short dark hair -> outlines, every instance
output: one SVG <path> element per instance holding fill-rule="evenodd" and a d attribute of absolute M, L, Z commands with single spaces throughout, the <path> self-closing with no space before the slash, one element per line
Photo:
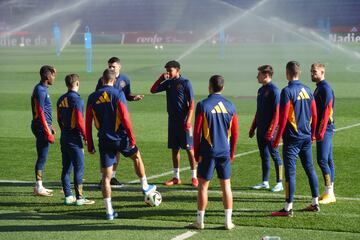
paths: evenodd
<path fill-rule="evenodd" d="M 116 63 L 120 64 L 120 59 L 116 57 L 112 57 L 108 60 L 108 64 Z"/>
<path fill-rule="evenodd" d="M 210 77 L 209 82 L 209 83 L 211 87 L 214 92 L 219 92 L 223 90 L 224 86 L 224 78 L 222 76 L 218 75 L 214 75 Z"/>
<path fill-rule="evenodd" d="M 105 69 L 103 73 L 102 80 L 104 85 L 105 84 L 106 84 L 110 82 L 110 80 L 114 80 L 116 79 L 116 75 L 114 70 L 106 69 Z"/>
<path fill-rule="evenodd" d="M 70 74 L 66 75 L 65 79 L 65 83 L 67 87 L 72 87 L 75 82 L 80 81 L 79 75 L 75 74 Z"/>
<path fill-rule="evenodd" d="M 291 77 L 297 76 L 299 75 L 301 71 L 300 64 L 296 61 L 289 61 L 286 66 L 286 69 L 288 73 Z"/>
<path fill-rule="evenodd" d="M 271 65 L 261 65 L 263 66 L 259 66 L 257 70 L 263 74 L 269 74 L 271 78 L 274 72 L 273 69 Z"/>
<path fill-rule="evenodd" d="M 172 61 L 167 62 L 164 67 L 165 68 L 176 68 L 180 69 L 180 63 L 174 60 L 170 60 Z"/>
<path fill-rule="evenodd" d="M 40 68 L 40 73 L 39 71 L 42 82 L 43 81 L 48 79 L 48 75 L 51 74 L 57 73 L 56 72 L 56 71 L 54 67 L 53 66 L 45 65 Z"/>

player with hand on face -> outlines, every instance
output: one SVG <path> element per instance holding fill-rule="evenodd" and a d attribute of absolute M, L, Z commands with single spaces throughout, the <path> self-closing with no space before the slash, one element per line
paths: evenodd
<path fill-rule="evenodd" d="M 255 134 L 255 128 L 258 146 L 262 163 L 262 178 L 263 182 L 254 186 L 253 189 L 269 189 L 270 161 L 270 155 L 275 162 L 276 180 L 277 184 L 272 188 L 271 192 L 278 192 L 283 190 L 282 179 L 282 171 L 283 165 L 277 148 L 272 148 L 271 143 L 273 137 L 278 124 L 279 114 L 280 91 L 272 82 L 273 68 L 269 65 L 265 65 L 258 67 L 258 73 L 257 78 L 259 83 L 263 85 L 258 91 L 257 100 L 257 110 L 251 127 L 249 131 L 249 137 L 252 138 Z"/>
<path fill-rule="evenodd" d="M 335 203 L 336 201 L 334 190 L 334 163 L 332 149 L 332 140 L 335 128 L 334 121 L 334 104 L 335 98 L 334 93 L 329 83 L 325 78 L 325 68 L 324 64 L 318 63 L 314 63 L 311 67 L 311 78 L 313 82 L 315 82 L 317 87 L 314 92 L 314 96 L 316 104 L 318 120 L 316 128 L 317 161 L 322 172 L 325 184 L 325 192 L 320 197 L 319 203 L 324 204 Z"/>
<path fill-rule="evenodd" d="M 119 90 L 124 92 L 125 97 L 127 101 L 139 101 L 143 99 L 145 95 L 133 95 L 131 92 L 131 83 L 129 77 L 121 72 L 122 65 L 120 59 L 116 57 L 111 57 L 108 61 L 108 69 L 114 71 L 116 76 L 116 81 L 115 79 L 114 87 Z M 114 188 L 122 187 L 123 185 L 116 177 L 116 173 L 120 159 L 120 153 L 117 153 L 116 159 L 116 163 L 113 166 L 113 175 L 111 179 L 111 186 Z M 102 78 L 101 76 L 99 79 L 95 90 L 97 90 L 103 87 L 103 83 Z M 100 188 L 101 186 L 101 180 L 99 186 Z"/>
<path fill-rule="evenodd" d="M 82 138 L 84 139 L 84 143 L 87 143 L 83 114 L 84 110 L 84 105 L 83 101 L 78 93 L 80 85 L 80 80 L 78 74 L 70 74 L 65 77 L 65 83 L 68 89 L 68 91 L 57 100 L 57 119 L 61 132 L 60 140 L 62 156 L 62 172 L 61 177 L 62 185 L 65 197 L 64 204 L 67 205 L 85 205 L 94 204 L 95 202 L 84 197 L 83 190 L 84 160 L 84 152 Z M 74 185 L 76 194 L 76 198 L 72 195 L 70 181 L 70 175 L 72 171 L 74 167 Z"/>
<path fill-rule="evenodd" d="M 88 152 L 93 154 L 95 151 L 92 135 L 92 124 L 93 120 L 98 133 L 100 158 L 100 162 L 102 173 L 102 193 L 106 210 L 106 218 L 111 221 L 118 216 L 112 207 L 111 198 L 111 187 L 110 182 L 112 177 L 113 167 L 116 161 L 116 155 L 119 151 L 126 157 L 132 158 L 136 174 L 140 178 L 143 194 L 148 195 L 156 190 L 156 186 L 148 184 L 140 152 L 137 147 L 134 134 L 132 128 L 130 117 L 128 112 L 124 93 L 113 87 L 116 77 L 115 71 L 107 69 L 103 72 L 103 80 L 104 86 L 91 94 L 88 98 L 86 114 L 86 133 L 88 140 Z"/>
<path fill-rule="evenodd" d="M 192 173 L 192 186 L 197 187 L 198 185 L 198 181 L 196 173 L 196 163 L 194 158 L 192 130 L 192 120 L 194 112 L 194 96 L 191 82 L 180 74 L 180 66 L 179 62 L 173 60 L 166 63 L 165 68 L 166 70 L 153 85 L 151 89 L 151 93 L 158 93 L 164 91 L 166 91 L 168 117 L 168 148 L 172 150 L 173 172 L 173 178 L 163 184 L 170 186 L 178 184 L 181 184 L 180 173 L 180 149 L 185 149 L 187 153 Z"/>
<path fill-rule="evenodd" d="M 34 194 L 40 196 L 53 196 L 53 190 L 45 188 L 42 183 L 44 169 L 48 156 L 49 144 L 54 143 L 55 139 L 54 138 L 55 130 L 52 125 L 52 110 L 51 101 L 50 97 L 48 93 L 48 87 L 52 85 L 55 81 L 56 74 L 56 70 L 53 66 L 43 65 L 40 70 L 40 75 L 41 79 L 39 83 L 34 87 L 33 92 L 31 98 L 31 102 L 33 119 L 31 125 L 32 131 L 36 138 L 37 162 L 36 160 L 35 170 L 36 184 L 34 190 Z"/>

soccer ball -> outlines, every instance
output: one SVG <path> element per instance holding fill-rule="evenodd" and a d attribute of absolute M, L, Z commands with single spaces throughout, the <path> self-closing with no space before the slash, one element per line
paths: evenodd
<path fill-rule="evenodd" d="M 146 194 L 144 201 L 148 206 L 155 207 L 160 205 L 162 201 L 162 197 L 160 193 L 157 191 L 155 191 L 151 193 L 147 195 Z"/>
<path fill-rule="evenodd" d="M 160 47 L 157 45 L 155 45 L 154 48 L 157 49 Z"/>

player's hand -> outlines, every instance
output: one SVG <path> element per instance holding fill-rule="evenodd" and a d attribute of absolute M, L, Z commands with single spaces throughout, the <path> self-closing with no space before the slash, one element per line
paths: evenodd
<path fill-rule="evenodd" d="M 144 97 L 144 95 L 135 95 L 133 99 L 134 101 L 138 101 L 143 99 Z"/>
<path fill-rule="evenodd" d="M 55 140 L 54 135 L 48 135 L 48 142 L 52 144 L 53 142 L 54 144 Z"/>
<path fill-rule="evenodd" d="M 184 128 L 187 132 L 188 131 L 190 130 L 192 126 L 191 127 L 191 122 L 186 122 Z"/>
<path fill-rule="evenodd" d="M 202 160 L 202 156 L 199 156 L 197 161 L 199 164 Z"/>
<path fill-rule="evenodd" d="M 250 129 L 248 135 L 249 133 L 249 138 L 253 138 L 255 134 L 255 131 L 252 129 Z"/>
<path fill-rule="evenodd" d="M 272 140 L 272 136 L 267 134 L 266 133 L 265 137 L 264 137 L 266 141 L 271 142 Z"/>
<path fill-rule="evenodd" d="M 163 80 L 168 80 L 170 77 L 168 73 L 166 72 L 167 73 L 164 73 L 159 77 Z"/>
<path fill-rule="evenodd" d="M 96 150 L 95 152 L 95 149 L 88 149 L 88 153 L 93 154 L 95 154 Z"/>
<path fill-rule="evenodd" d="M 84 145 L 87 146 L 87 140 L 84 139 Z"/>
<path fill-rule="evenodd" d="M 317 136 L 316 134 L 316 141 L 319 142 L 323 141 L 324 137 L 325 136 L 321 136 L 319 133 Z"/>
<path fill-rule="evenodd" d="M 53 127 L 51 127 L 51 132 L 54 136 L 56 133 L 56 129 Z"/>

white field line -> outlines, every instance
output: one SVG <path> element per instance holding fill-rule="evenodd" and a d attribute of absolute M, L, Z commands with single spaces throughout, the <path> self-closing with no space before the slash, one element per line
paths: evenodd
<path fill-rule="evenodd" d="M 196 234 L 198 233 L 194 231 L 188 231 L 171 239 L 172 240 L 183 240 L 191 237 Z"/>
<path fill-rule="evenodd" d="M 351 125 L 339 128 L 335 129 L 335 131 L 340 131 L 355 127 L 360 126 L 360 123 L 356 123 L 356 124 Z"/>
<path fill-rule="evenodd" d="M 165 172 L 161 174 L 151 176 L 147 177 L 147 180 L 155 179 L 165 176 L 173 174 L 173 171 L 167 171 L 169 172 Z M 128 184 L 138 183 L 141 181 L 137 179 L 138 180 L 133 180 L 126 183 Z M 181 168 L 179 169 L 180 173 L 182 171 L 188 170 L 191 168 L 189 167 L 183 167 L 185 168 Z"/>
<path fill-rule="evenodd" d="M 0 180 L 0 183 L 34 183 L 34 181 L 26 181 L 12 180 Z"/>
<path fill-rule="evenodd" d="M 173 174 L 173 171 L 169 171 L 156 175 L 154 175 L 147 177 L 148 180 L 155 179 L 165 176 L 167 176 Z M 260 151 L 258 149 L 254 149 L 254 150 L 249 151 L 242 153 L 241 153 L 234 155 L 235 158 L 244 156 L 249 155 Z M 334 130 L 336 131 L 340 131 L 348 129 L 355 127 L 360 126 L 360 123 L 357 123 L 355 124 L 343 127 Z M 179 172 L 183 171 L 190 170 L 190 167 L 183 167 L 185 168 L 180 168 Z M 133 180 L 128 182 L 128 184 L 138 183 L 141 182 L 137 179 L 138 180 Z M 278 144 L 281 145 L 283 144 Z"/>

